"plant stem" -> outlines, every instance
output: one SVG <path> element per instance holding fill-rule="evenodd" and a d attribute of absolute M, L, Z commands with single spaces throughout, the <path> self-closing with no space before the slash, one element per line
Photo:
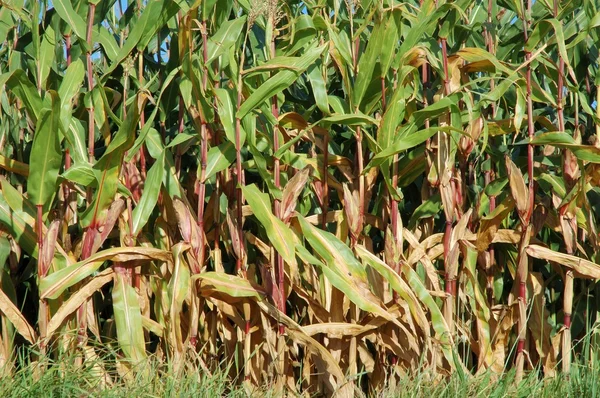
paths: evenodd
<path fill-rule="evenodd" d="M 242 100 L 243 81 L 242 80 L 245 55 L 246 41 L 248 37 L 248 29 L 245 34 L 243 49 L 240 56 L 238 81 L 237 86 L 236 113 L 235 138 L 236 158 L 236 197 L 237 229 L 238 229 L 237 233 L 240 240 L 240 254 L 236 261 L 236 272 L 238 273 L 242 270 L 242 266 L 245 265 L 245 241 L 243 233 L 243 214 L 242 210 L 243 204 L 243 196 L 242 187 L 244 184 L 244 171 L 242 166 L 241 147 L 241 120 L 239 116 L 239 111 L 241 106 Z"/>
<path fill-rule="evenodd" d="M 146 176 L 146 165 L 145 146 L 144 142 L 140 147 L 139 153 L 140 165 L 140 172 L 143 179 L 145 180 Z M 143 68 L 144 70 L 143 57 L 143 53 L 141 50 L 138 54 L 138 80 L 140 87 L 143 86 L 144 79 Z M 140 129 L 143 129 L 145 122 L 145 116 L 143 108 L 140 113 Z"/>
<path fill-rule="evenodd" d="M 327 216 L 329 204 L 329 191 L 328 178 L 329 174 L 328 170 L 329 156 L 329 133 L 328 131 L 323 135 L 324 143 L 322 177 L 321 190 L 322 188 L 322 201 L 321 206 L 322 214 L 321 225 L 322 229 L 326 230 L 327 226 Z M 321 71 L 325 81 L 327 73 L 327 69 L 326 65 L 323 65 Z M 323 45 L 323 40 L 321 37 L 321 42 Z"/>
<path fill-rule="evenodd" d="M 218 267 L 222 267 L 221 260 L 220 238 L 221 232 L 221 212 L 219 206 L 215 206 L 213 214 L 214 216 L 214 224 L 215 232 L 213 245 L 214 263 L 215 271 L 223 271 Z M 220 171 L 216 174 L 215 183 L 214 194 L 218 201 L 221 195 L 222 172 Z M 213 145 L 218 146 L 220 142 L 219 136 L 219 132 L 215 131 L 213 137 Z M 216 89 L 220 86 L 220 82 L 218 79 L 213 82 Z M 215 116 L 215 124 L 219 125 L 220 121 L 219 120 L 218 113 Z M 215 75 L 220 76 L 219 70 L 215 70 Z M 216 105 L 216 97 L 215 99 L 215 107 Z"/>
<path fill-rule="evenodd" d="M 395 198 L 398 186 L 398 162 L 399 158 L 398 154 L 395 154 L 392 161 L 392 188 L 394 192 L 390 192 L 390 212 L 391 232 L 393 240 L 397 246 L 400 242 L 400 238 L 397 234 L 399 230 L 398 225 L 400 214 L 399 216 L 398 202 Z M 386 111 L 385 90 L 384 78 L 382 78 L 381 94 L 382 96 L 382 112 L 384 115 Z M 397 69 L 394 69 L 393 74 L 393 84 L 394 92 L 397 88 L 398 81 L 397 74 Z M 400 275 L 400 264 L 395 261 L 390 265 Z M 397 302 L 399 297 L 398 292 L 394 290 L 393 293 L 393 298 L 394 302 Z M 398 360 L 395 356 L 393 360 Z M 400 252 L 403 249 L 399 248 Z"/>
<path fill-rule="evenodd" d="M 185 125 L 184 122 L 184 111 L 185 107 L 184 100 L 182 94 L 179 95 L 178 118 L 178 134 L 181 134 L 184 130 Z M 175 150 L 175 173 L 178 178 L 180 176 L 181 162 L 181 150 L 178 145 Z M 178 23 L 178 28 L 181 29 L 182 19 L 182 13 L 180 10 L 177 17 Z M 180 56 L 180 60 L 182 61 L 184 57 Z"/>
<path fill-rule="evenodd" d="M 486 270 L 487 284 L 486 289 L 488 302 L 490 306 L 493 305 L 493 291 L 495 256 L 494 244 L 490 244 L 488 251 L 488 255 L 489 261 L 486 265 L 487 269 Z M 493 181 L 495 176 L 493 160 L 489 153 L 486 154 L 486 158 L 489 162 L 490 169 L 485 172 L 485 184 L 488 185 Z M 488 49 L 489 54 L 495 55 L 495 51 L 493 30 L 485 29 Z M 493 0 L 488 0 L 487 20 L 489 25 L 491 26 L 493 21 L 492 14 Z M 492 195 L 489 199 L 489 212 L 492 213 L 496 207 L 496 197 Z M 492 119 L 495 119 L 497 108 L 494 102 L 491 104 L 492 114 Z M 490 91 L 493 91 L 495 87 L 495 78 L 490 78 Z"/>
<path fill-rule="evenodd" d="M 446 210 L 447 218 L 445 223 L 444 244 L 445 285 L 446 299 L 444 305 L 444 314 L 451 333 L 454 333 L 454 301 L 456 294 L 456 274 L 450 272 L 453 267 L 450 263 L 450 241 L 454 219 L 454 214 L 456 210 L 454 208 Z M 448 66 L 447 43 L 446 38 L 440 38 L 443 60 L 443 67 L 444 73 L 443 80 L 445 96 L 449 96 L 450 92 L 449 71 Z M 452 190 L 452 198 L 455 198 L 456 190 L 451 180 L 449 185 L 439 187 L 443 190 Z M 438 132 L 438 142 L 443 139 L 446 140 L 447 137 Z M 448 161 L 444 161 L 445 165 L 440 166 L 444 168 L 449 167 Z M 446 205 L 454 205 L 456 199 L 453 199 L 452 203 Z M 447 172 L 453 174 L 453 170 Z"/>
<path fill-rule="evenodd" d="M 363 174 L 364 164 L 364 158 L 362 141 L 363 137 L 361 127 L 357 126 L 355 131 L 356 147 L 356 160 L 357 164 L 356 171 L 356 175 L 358 183 L 359 195 L 358 212 L 358 231 L 351 231 L 351 246 L 354 247 L 357 243 L 362 232 L 363 228 L 365 205 L 365 194 L 364 190 L 365 186 L 365 178 Z M 360 46 L 360 36 L 358 36 L 354 39 L 353 52 L 353 66 L 355 77 L 358 72 L 358 53 Z M 353 19 L 354 9 L 349 9 L 352 36 L 354 36 Z M 359 113 L 359 108 L 360 104 L 354 104 L 355 108 L 355 112 Z"/>
<path fill-rule="evenodd" d="M 517 276 L 519 309 L 518 334 L 518 340 L 516 356 L 516 382 L 518 383 L 522 379 L 524 364 L 524 348 L 525 344 L 527 327 L 526 308 L 526 286 L 529 268 L 528 259 L 525 249 L 529 242 L 531 229 L 530 221 L 533 213 L 535 195 L 534 188 L 534 178 L 533 173 L 534 167 L 533 148 L 533 144 L 528 144 L 527 148 L 528 162 L 528 191 L 529 199 L 527 211 L 523 220 L 523 230 L 521 240 L 521 247 L 519 253 Z M 531 53 L 525 49 L 525 58 L 528 63 L 526 68 L 526 79 L 527 91 L 526 95 L 528 124 L 528 135 L 531 140 L 534 134 L 533 107 L 531 93 L 532 95 L 531 64 L 528 62 L 531 58 Z M 527 0 L 527 11 L 523 18 L 523 26 L 525 43 L 528 39 L 528 34 L 529 22 L 526 15 L 531 15 L 531 0 Z"/>
<path fill-rule="evenodd" d="M 328 170 L 329 154 L 329 132 L 324 133 L 324 148 L 323 157 L 324 155 L 323 164 L 322 177 L 323 179 L 321 187 L 322 187 L 322 212 L 321 227 L 326 231 L 327 225 L 327 217 L 329 202 L 329 193 L 328 178 L 329 174 Z"/>
<path fill-rule="evenodd" d="M 277 274 L 277 282 L 280 300 L 278 304 L 279 310 L 286 315 L 285 275 L 284 264 L 283 258 L 279 253 L 275 252 L 275 259 Z M 271 99 L 271 110 L 276 122 L 273 128 L 274 153 L 278 151 L 280 147 L 280 136 L 278 119 L 279 117 L 279 111 L 277 95 L 274 95 Z M 281 188 L 281 178 L 280 161 L 276 156 L 274 159 L 274 183 L 276 188 Z M 274 16 L 270 15 L 270 26 L 274 27 L 270 46 L 270 55 L 271 59 L 275 58 L 276 54 L 275 35 Z M 281 219 L 281 203 L 279 199 L 275 197 L 274 204 L 274 210 L 275 216 Z M 285 325 L 279 322 L 279 333 L 282 334 L 285 332 Z"/>
<path fill-rule="evenodd" d="M 197 250 L 197 255 L 199 267 L 203 268 L 205 257 L 205 245 L 206 247 L 204 228 L 205 199 L 206 193 L 206 176 L 208 143 L 207 132 L 207 121 L 202 116 L 200 133 L 201 139 L 200 169 L 201 171 L 198 180 L 197 224 L 200 232 L 199 242 Z M 201 25 L 201 32 L 203 47 L 202 51 L 203 57 L 202 95 L 206 94 L 208 78 L 208 65 L 207 67 L 208 58 L 207 25 L 204 16 Z M 190 343 L 192 347 L 196 347 L 198 332 L 198 325 L 199 297 L 195 293 L 193 299 L 191 324 Z"/>
<path fill-rule="evenodd" d="M 44 247 L 43 224 L 43 212 L 42 205 L 37 205 L 36 223 L 38 251 L 38 279 L 40 280 L 46 276 L 47 264 L 44 264 L 45 258 L 43 254 Z M 46 341 L 48 318 L 49 317 L 48 304 L 46 299 L 40 299 L 39 304 L 39 330 L 41 342 L 40 347 L 42 356 L 45 354 L 47 341 Z"/>
<path fill-rule="evenodd" d="M 88 47 L 86 54 L 88 90 L 91 97 L 94 86 L 91 55 L 92 47 L 92 29 L 96 5 L 90 2 L 88 11 L 87 24 L 86 39 Z M 90 163 L 94 164 L 94 143 L 95 129 L 93 101 L 90 97 L 90 106 L 88 109 L 88 155 Z M 80 348 L 84 345 L 87 328 L 87 302 L 84 302 L 79 308 L 77 313 L 78 331 L 78 344 Z M 95 222 L 87 228 L 86 234 L 91 234 L 92 237 L 97 234 L 97 226 Z M 89 251 L 92 245 L 84 245 L 81 258 L 86 259 L 90 255 Z M 91 188 L 88 187 L 86 198 L 89 206 L 92 200 L 92 195 Z M 87 238 L 88 241 L 93 242 L 93 239 Z"/>
<path fill-rule="evenodd" d="M 70 194 L 70 189 L 67 183 L 63 183 L 63 190 L 65 205 L 64 212 L 65 210 L 65 220 L 68 224 L 68 214 Z M 67 69 L 71 64 L 71 37 L 68 33 L 65 37 L 66 59 Z M 71 166 L 71 161 L 70 150 L 67 148 L 65 152 L 65 164 L 64 168 L 66 172 Z"/>

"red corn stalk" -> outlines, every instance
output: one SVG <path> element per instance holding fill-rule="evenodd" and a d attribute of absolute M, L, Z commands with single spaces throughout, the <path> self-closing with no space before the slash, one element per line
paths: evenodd
<path fill-rule="evenodd" d="M 445 170 L 441 179 L 441 184 L 440 188 L 443 197 L 446 198 L 444 205 L 446 216 L 445 228 L 443 245 L 444 251 L 444 262 L 446 270 L 445 275 L 445 290 L 447 297 L 444 307 L 444 314 L 451 332 L 455 329 L 453 320 L 454 314 L 454 299 L 456 295 L 456 276 L 450 273 L 451 266 L 450 261 L 450 241 L 454 219 L 455 210 L 457 199 L 455 185 L 452 180 L 453 170 Z M 448 65 L 447 44 L 446 38 L 440 38 L 443 60 L 443 67 L 444 73 L 443 80 L 445 97 L 450 95 L 450 86 Z M 445 207 L 452 207 L 450 210 Z M 447 197 L 451 194 L 451 198 Z"/>
<path fill-rule="evenodd" d="M 564 316 L 564 328 L 562 332 L 562 370 L 565 375 L 570 374 L 571 356 L 571 318 L 573 295 L 573 273 L 569 270 L 565 275 L 563 306 Z M 563 149 L 563 168 L 565 184 L 567 191 L 574 187 L 576 182 L 578 170 L 577 162 L 572 152 L 567 149 Z M 564 86 L 563 81 L 565 61 L 559 54 L 559 61 L 557 87 L 557 125 L 559 131 L 565 131 L 563 108 L 563 94 Z M 561 224 L 565 238 L 566 249 L 568 254 L 573 254 L 574 250 L 574 241 L 577 234 L 577 222 L 571 222 L 572 217 L 567 218 L 565 214 L 560 214 Z M 558 16 L 558 0 L 555 0 L 553 14 L 556 19 Z M 578 130 L 576 127 L 573 133 L 578 134 Z"/>
<path fill-rule="evenodd" d="M 183 131 L 185 126 L 184 121 L 184 109 L 185 107 L 183 98 L 181 93 L 179 97 L 178 116 L 178 132 L 180 135 Z M 175 173 L 178 178 L 180 174 L 181 162 L 181 150 L 177 146 L 175 156 Z M 182 13 L 183 12 L 179 11 L 177 21 L 178 19 L 178 26 L 181 26 L 182 21 Z M 180 60 L 184 59 L 181 56 Z"/>
<path fill-rule="evenodd" d="M 145 145 L 142 143 L 139 154 L 140 164 L 140 173 L 143 179 L 145 179 L 146 175 Z M 143 75 L 143 53 L 141 50 L 138 54 L 138 80 L 141 86 L 143 83 L 144 78 Z M 133 286 L 139 290 L 141 285 L 141 277 L 136 268 L 131 269 Z M 129 244 L 133 245 L 134 241 L 132 234 L 133 229 L 131 207 L 130 200 L 128 197 L 129 224 L 130 240 Z M 144 128 L 145 120 L 144 111 L 142 110 L 140 113 L 140 130 Z"/>
<path fill-rule="evenodd" d="M 244 171 L 242 166 L 241 147 L 241 120 L 238 116 L 242 101 L 242 94 L 243 84 L 242 80 L 245 57 L 245 45 L 248 34 L 247 30 L 244 42 L 243 49 L 240 56 L 238 82 L 237 87 L 236 112 L 235 138 L 236 158 L 236 202 L 237 234 L 240 239 L 239 245 L 240 247 L 239 254 L 236 261 L 236 273 L 242 271 L 242 267 L 245 263 L 246 256 L 245 251 L 245 246 L 243 230 L 243 214 L 242 210 L 243 204 L 243 196 L 242 187 L 244 184 Z"/>
<path fill-rule="evenodd" d="M 358 199 L 358 217 L 356 230 L 351 233 L 351 246 L 353 247 L 357 244 L 358 238 L 363 229 L 364 211 L 364 202 L 365 198 L 364 191 L 364 177 L 362 173 L 364 166 L 362 142 L 362 132 L 360 126 L 358 126 L 355 131 L 356 147 L 356 181 L 358 181 L 359 196 Z M 360 46 L 360 36 L 358 36 L 352 41 L 351 51 L 353 68 L 355 76 L 358 72 L 358 54 Z M 353 18 L 355 11 L 353 2 L 347 2 L 350 25 L 351 37 L 354 37 L 354 31 Z M 354 104 L 356 113 L 358 112 L 359 104 Z"/>
<path fill-rule="evenodd" d="M 519 253 L 517 276 L 518 290 L 519 313 L 518 330 L 518 339 L 516 357 L 516 382 L 518 383 L 522 379 L 524 364 L 524 349 L 526 337 L 526 284 L 528 276 L 528 258 L 524 249 L 529 242 L 531 229 L 530 222 L 533 212 L 535 196 L 534 195 L 534 182 L 533 169 L 534 165 L 533 152 L 533 145 L 528 144 L 527 150 L 528 158 L 528 186 L 529 200 L 526 213 L 522 218 L 523 232 L 521 239 L 521 249 Z M 527 90 L 526 94 L 528 125 L 528 135 L 531 140 L 534 134 L 533 108 L 532 101 L 531 63 L 528 63 L 526 69 L 526 80 Z M 523 17 L 523 26 L 525 43 L 528 39 L 528 34 L 529 22 L 526 16 L 531 14 L 532 2 L 527 0 L 527 11 Z M 525 58 L 527 62 L 531 59 L 531 53 L 525 49 Z"/>
<path fill-rule="evenodd" d="M 71 38 L 70 34 L 66 34 L 68 35 L 65 35 L 65 39 L 66 55 L 66 59 L 67 67 L 71 64 L 72 60 L 71 55 Z"/>
<path fill-rule="evenodd" d="M 488 255 L 489 261 L 486 265 L 487 281 L 487 287 L 486 285 L 488 303 L 493 306 L 493 270 L 495 263 L 495 253 L 493 244 L 490 244 L 488 251 Z M 487 187 L 494 179 L 494 168 L 491 156 L 486 153 L 486 158 L 490 163 L 489 170 L 485 172 L 485 183 Z M 495 54 L 494 39 L 492 31 L 486 29 L 486 36 L 489 54 Z M 487 20 L 489 25 L 491 25 L 493 20 L 492 17 L 493 0 L 488 0 Z M 496 197 L 492 195 L 489 199 L 489 212 L 492 213 L 496 207 Z M 495 119 L 496 113 L 496 103 L 491 103 L 492 115 L 492 119 Z M 494 90 L 495 86 L 495 81 L 492 77 L 490 80 L 490 91 Z"/>
<path fill-rule="evenodd" d="M 215 259 L 219 258 L 219 261 L 215 261 L 215 269 L 218 265 L 216 264 L 220 261 L 220 241 L 221 219 L 221 214 L 219 206 L 215 206 L 213 214 L 214 218 L 214 226 L 215 230 L 213 246 L 214 253 Z M 216 198 L 219 198 L 221 194 L 221 190 L 222 172 L 219 171 L 216 175 L 214 192 Z M 218 146 L 220 142 L 218 131 L 215 132 L 212 137 L 213 141 L 213 145 Z M 218 79 L 213 82 L 215 87 L 218 88 L 220 83 Z M 215 114 L 215 122 L 218 126 L 219 121 L 218 114 Z M 215 67 L 215 76 L 220 76 L 219 72 Z M 216 103 L 216 97 L 215 99 L 215 105 Z"/>
<path fill-rule="evenodd" d="M 86 39 L 88 46 L 86 54 L 88 90 L 91 96 L 94 86 L 91 55 L 92 47 L 92 29 L 96 5 L 90 2 L 88 11 L 87 24 Z M 88 154 L 90 163 L 94 164 L 94 140 L 95 130 L 93 101 L 90 101 L 90 106 L 88 109 Z M 87 328 L 87 303 L 83 303 L 79 308 L 77 313 L 78 333 L 78 342 L 80 346 L 84 343 L 85 336 Z M 87 230 L 87 234 L 95 235 L 97 233 L 93 229 L 98 227 L 92 224 Z M 88 188 L 86 198 L 89 206 L 92 199 L 91 188 Z M 82 259 L 86 258 L 91 254 L 82 252 Z"/>
<path fill-rule="evenodd" d="M 204 205 L 206 189 L 206 184 L 205 182 L 206 176 L 208 144 L 207 131 L 207 123 L 203 118 L 201 125 L 201 170 L 199 184 L 199 193 L 197 215 L 199 228 L 201 232 L 204 231 Z M 207 89 L 208 69 L 207 63 L 208 61 L 208 49 L 207 28 L 206 19 L 203 19 L 201 26 L 201 30 L 203 46 L 204 71 L 202 79 L 202 88 L 205 93 Z M 199 253 L 200 260 L 204 260 L 204 236 L 202 233 L 201 241 L 200 254 Z"/>
<path fill-rule="evenodd" d="M 279 293 L 279 301 L 277 304 L 280 311 L 284 314 L 286 314 L 285 280 L 284 262 L 283 259 L 279 253 L 275 252 L 274 260 L 275 259 L 277 274 L 277 282 Z M 278 122 L 279 114 L 277 95 L 274 95 L 271 100 L 271 109 L 276 122 L 273 129 L 274 152 L 278 151 L 280 147 L 279 136 L 279 126 Z M 281 188 L 281 178 L 280 161 L 276 156 L 274 159 L 274 183 L 276 188 Z M 270 55 L 273 59 L 276 55 L 274 17 L 271 13 L 270 17 L 270 21 L 273 28 L 273 32 L 270 47 Z M 281 201 L 275 197 L 274 204 L 274 210 L 275 216 L 281 219 Z M 279 325 L 279 333 L 282 334 L 285 332 L 285 325 L 281 323 Z"/>
<path fill-rule="evenodd" d="M 65 37 L 66 59 L 67 68 L 70 66 L 72 61 L 71 56 L 71 37 L 68 33 Z M 64 183 L 63 185 L 63 189 L 65 204 L 65 214 L 69 213 L 68 212 L 70 191 L 68 184 Z M 71 158 L 69 149 L 67 148 L 65 152 L 65 164 L 64 168 L 66 172 L 71 166 Z M 67 223 L 68 221 L 68 216 L 64 216 Z"/>
<path fill-rule="evenodd" d="M 574 294 L 573 289 L 574 277 L 572 271 L 567 271 L 565 275 L 565 280 L 563 304 L 564 320 L 564 328 L 562 332 L 562 370 L 564 374 L 568 376 L 570 372 L 571 358 L 571 318 L 573 303 L 573 296 Z"/>
<path fill-rule="evenodd" d="M 198 181 L 197 179 L 198 191 L 197 218 L 197 223 L 199 232 L 198 257 L 198 267 L 200 268 L 204 265 L 205 253 L 204 214 L 205 210 L 206 182 L 206 176 L 208 144 L 207 131 L 207 120 L 202 116 L 201 127 L 200 137 L 201 135 L 200 166 L 201 171 Z M 203 47 L 203 66 L 202 89 L 205 94 L 208 80 L 208 68 L 207 64 L 208 60 L 207 28 L 206 19 L 203 17 L 201 24 L 201 32 Z M 191 323 L 190 344 L 194 347 L 196 346 L 198 334 L 198 315 L 199 297 L 194 297 L 192 322 Z"/>
<path fill-rule="evenodd" d="M 327 217 L 329 202 L 329 195 L 328 178 L 329 174 L 328 170 L 329 154 L 328 146 L 329 148 L 329 130 L 324 135 L 324 153 L 322 176 L 323 180 L 321 184 L 322 192 L 322 212 L 321 227 L 326 230 L 327 222 Z"/>
<path fill-rule="evenodd" d="M 146 164 L 145 147 L 144 143 L 142 143 L 139 154 L 140 164 L 140 173 L 145 180 L 146 174 Z M 144 80 L 143 71 L 143 53 L 141 50 L 138 55 L 138 80 L 140 85 L 142 85 Z M 143 109 L 140 113 L 140 129 L 144 128 L 145 122 L 145 115 Z"/>
<path fill-rule="evenodd" d="M 43 248 L 44 250 L 43 221 L 43 212 L 42 205 L 37 205 L 36 227 L 38 248 L 38 278 L 41 280 L 45 275 L 44 269 L 48 270 L 44 263 Z M 41 341 L 40 347 L 43 355 L 45 352 L 46 341 L 45 340 L 49 313 L 47 300 L 43 299 L 40 299 L 39 308 L 39 329 Z"/>

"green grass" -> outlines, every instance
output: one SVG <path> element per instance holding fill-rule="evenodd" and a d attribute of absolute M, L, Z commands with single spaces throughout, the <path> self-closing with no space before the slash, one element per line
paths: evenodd
<path fill-rule="evenodd" d="M 109 354 L 104 358 L 94 361 L 87 360 L 83 366 L 77 366 L 76 358 L 68 354 L 63 355 L 57 360 L 45 360 L 45 369 L 40 372 L 40 363 L 29 359 L 36 355 L 22 355 L 16 360 L 17 366 L 12 372 L 0 371 L 0 397 L 113 397 L 117 398 L 132 397 L 218 397 L 223 396 L 242 397 L 248 395 L 241 386 L 234 385 L 225 371 L 215 373 L 182 371 L 177 373 L 172 369 L 166 368 L 155 359 L 150 359 L 143 365 L 146 369 L 137 369 L 128 380 L 114 368 L 109 369 L 110 364 L 115 364 L 114 358 Z M 104 385 L 94 366 L 102 366 L 112 380 L 110 385 Z"/>
<path fill-rule="evenodd" d="M 156 365 L 158 362 L 150 360 L 147 364 L 149 372 L 139 372 L 137 377 L 126 382 L 114 369 L 108 372 L 118 381 L 104 387 L 100 383 L 98 377 L 89 363 L 82 367 L 75 366 L 73 357 L 66 355 L 57 361 L 47 361 L 48 365 L 44 372 L 39 372 L 38 364 L 29 360 L 24 355 L 17 359 L 18 368 L 11 373 L 2 370 L 0 377 L 0 396 L 4 398 L 19 397 L 184 397 L 214 397 L 279 396 L 273 389 L 267 389 L 250 394 L 242 385 L 232 384 L 231 379 L 224 371 L 214 373 L 183 371 L 178 375 L 172 370 Z M 490 373 L 485 373 L 479 376 L 467 375 L 463 377 L 457 372 L 445 379 L 434 381 L 430 374 L 424 373 L 402 378 L 397 385 L 389 387 L 387 391 L 371 396 L 400 398 L 409 397 L 421 397 L 425 398 L 440 397 L 484 397 L 489 398 L 512 397 L 598 397 L 600 389 L 600 372 L 596 369 L 574 365 L 570 376 L 559 375 L 552 379 L 541 380 L 535 372 L 529 373 L 519 385 L 515 385 L 513 370 L 498 378 Z"/>
<path fill-rule="evenodd" d="M 595 369 L 573 366 L 571 374 L 567 377 L 561 374 L 552 379 L 541 380 L 536 373 L 530 373 L 517 387 L 514 380 L 514 370 L 497 379 L 490 372 L 479 376 L 470 376 L 463 380 L 456 372 L 442 383 L 435 383 L 428 381 L 424 374 L 414 378 L 407 378 L 402 380 L 399 385 L 382 395 L 397 398 L 412 397 L 437 397 L 481 397 L 490 398 L 513 397 L 598 397 L 600 390 L 600 372 Z"/>

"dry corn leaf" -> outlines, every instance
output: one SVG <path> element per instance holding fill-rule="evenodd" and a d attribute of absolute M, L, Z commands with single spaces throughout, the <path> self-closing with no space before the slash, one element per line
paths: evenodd
<path fill-rule="evenodd" d="M 557 263 L 567 267 L 574 271 L 575 275 L 579 278 L 592 279 L 600 279 L 600 265 L 590 261 L 575 256 L 557 252 L 545 247 L 539 245 L 531 244 L 526 249 L 528 255 L 532 257 Z"/>

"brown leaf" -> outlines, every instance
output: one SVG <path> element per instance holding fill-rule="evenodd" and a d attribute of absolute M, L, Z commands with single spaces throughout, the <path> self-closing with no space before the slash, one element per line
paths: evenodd
<path fill-rule="evenodd" d="M 203 264 L 204 244 L 205 242 L 204 233 L 198 226 L 195 215 L 190 211 L 188 206 L 178 198 L 174 198 L 173 204 L 180 232 L 185 242 L 190 244 L 196 261 L 193 261 L 190 265 L 194 274 L 199 273 Z"/>
<path fill-rule="evenodd" d="M 529 201 L 529 192 L 520 169 L 512 161 L 509 156 L 505 156 L 506 167 L 512 195 L 515 201 L 517 209 L 522 220 L 527 213 Z"/>
<path fill-rule="evenodd" d="M 476 248 L 480 252 L 486 251 L 496 235 L 501 223 L 512 211 L 514 207 L 514 200 L 509 195 L 489 214 L 481 219 L 475 243 Z"/>
<path fill-rule="evenodd" d="M 125 208 L 125 201 L 121 198 L 119 198 L 113 202 L 108 210 L 106 219 L 103 224 L 103 225 L 99 227 L 100 235 L 96 237 L 93 245 L 91 254 L 97 253 L 97 251 L 107 238 L 110 233 L 113 229 L 119 217 L 123 212 Z"/>
<path fill-rule="evenodd" d="M 4 292 L 0 288 L 0 311 L 15 327 L 18 333 L 22 335 L 26 340 L 32 344 L 35 344 L 37 340 L 37 336 L 34 330 L 19 310 Z"/>
<path fill-rule="evenodd" d="M 226 219 L 229 230 L 229 234 L 231 238 L 234 253 L 237 258 L 241 258 L 243 252 L 242 243 L 242 238 L 239 234 L 239 229 L 237 223 L 237 219 L 233 213 L 233 209 L 228 209 L 226 216 Z"/>
<path fill-rule="evenodd" d="M 42 246 L 42 250 L 39 256 L 40 270 L 40 277 L 45 277 L 47 274 L 55 253 L 56 246 L 58 234 L 61 224 L 61 220 L 56 220 L 51 223 L 45 236 L 43 245 Z"/>
<path fill-rule="evenodd" d="M 359 237 L 361 230 L 361 223 L 359 211 L 358 198 L 357 199 L 358 193 L 357 191 L 351 192 L 349 189 L 347 184 L 343 184 L 344 194 L 344 208 L 349 227 L 350 233 L 356 241 Z"/>
<path fill-rule="evenodd" d="M 312 336 L 316 334 L 324 334 L 331 338 L 340 338 L 344 337 L 357 336 L 376 328 L 376 326 L 370 325 L 365 325 L 337 322 L 331 322 L 329 323 L 320 323 L 303 326 L 303 330 L 307 335 Z"/>
<path fill-rule="evenodd" d="M 577 277 L 589 279 L 600 279 L 600 265 L 590 261 L 575 256 L 557 252 L 545 247 L 539 245 L 531 244 L 526 249 L 528 255 L 532 257 L 557 263 L 572 269 Z"/>
<path fill-rule="evenodd" d="M 295 174 L 288 182 L 283 190 L 281 206 L 281 219 L 285 222 L 287 222 L 296 208 L 296 204 L 299 196 L 303 191 L 306 185 L 311 172 L 311 167 L 307 167 Z"/>
<path fill-rule="evenodd" d="M 453 221 L 455 212 L 455 197 L 454 192 L 451 181 L 452 177 L 452 172 L 451 168 L 447 167 L 444 170 L 440 184 L 440 192 L 445 215 L 447 221 Z"/>
<path fill-rule="evenodd" d="M 46 337 L 49 339 L 63 323 L 66 319 L 66 318 L 72 314 L 82 305 L 98 290 L 113 279 L 114 272 L 112 268 L 108 268 L 93 278 L 88 283 L 77 290 L 68 300 L 64 302 L 48 323 Z"/>

